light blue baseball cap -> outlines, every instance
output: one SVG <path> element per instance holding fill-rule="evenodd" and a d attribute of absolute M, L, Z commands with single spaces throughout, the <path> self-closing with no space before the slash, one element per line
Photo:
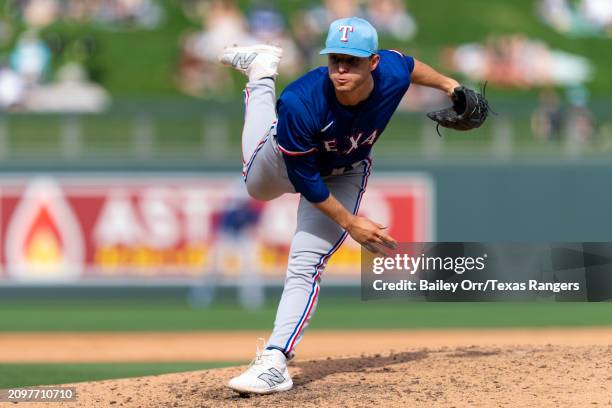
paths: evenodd
<path fill-rule="evenodd" d="M 319 54 L 329 54 L 333 53 L 342 54 L 346 54 L 358 57 L 368 57 L 378 52 L 378 36 L 375 28 L 366 20 L 356 17 L 349 17 L 336 20 L 331 23 L 325 45 L 325 47 Z"/>

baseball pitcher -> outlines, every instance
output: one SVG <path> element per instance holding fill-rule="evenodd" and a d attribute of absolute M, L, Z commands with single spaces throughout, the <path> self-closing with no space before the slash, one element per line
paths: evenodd
<path fill-rule="evenodd" d="M 310 71 L 289 85 L 276 101 L 275 80 L 282 49 L 268 45 L 226 48 L 220 58 L 222 63 L 249 76 L 245 91 L 245 121 L 242 135 L 243 175 L 249 195 L 258 200 L 271 200 L 286 193 L 301 194 L 297 216 L 297 229 L 291 243 L 286 278 L 272 333 L 264 349 L 258 351 L 255 359 L 243 374 L 230 380 L 228 386 L 237 392 L 263 394 L 289 390 L 294 386 L 286 366 L 315 310 L 320 290 L 320 281 L 327 262 L 348 235 L 371 251 L 378 252 L 384 247 L 394 248 L 397 242 L 386 232 L 385 226 L 357 214 L 372 168 L 371 149 L 383 132 L 411 83 L 432 87 L 446 93 L 454 103 L 453 108 L 437 114 L 445 119 L 441 126 L 461 128 L 453 125 L 469 116 L 474 107 L 454 97 L 456 88 L 466 92 L 457 81 L 439 73 L 426 64 L 395 50 L 379 50 L 377 32 L 370 23 L 360 18 L 352 17 L 332 21 L 322 54 L 328 55 L 328 65 Z"/>

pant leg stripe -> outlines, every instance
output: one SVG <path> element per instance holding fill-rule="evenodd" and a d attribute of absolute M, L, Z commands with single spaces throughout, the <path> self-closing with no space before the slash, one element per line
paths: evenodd
<path fill-rule="evenodd" d="M 321 256 L 320 260 L 315 267 L 315 273 L 313 277 L 313 282 L 312 287 L 307 304 L 295 328 L 284 347 L 287 354 L 291 351 L 295 342 L 299 335 L 306 321 L 318 294 L 319 290 L 319 286 L 317 281 L 321 268 L 325 263 L 327 258 L 337 250 L 345 239 L 347 234 L 343 233 L 341 237 L 327 254 Z"/>
<path fill-rule="evenodd" d="M 244 181 L 246 182 L 248 175 L 248 173 L 252 165 L 257 154 L 262 148 L 268 139 L 269 136 L 266 136 L 258 145 L 252 155 L 247 164 L 243 166 L 243 171 L 242 173 Z"/>
<path fill-rule="evenodd" d="M 244 91 L 245 98 L 244 99 L 245 108 L 244 115 L 244 121 L 246 121 L 246 117 L 249 103 L 250 97 L 250 92 L 247 85 Z M 244 152 L 242 152 L 242 157 L 243 167 L 246 162 L 244 156 Z"/>
<path fill-rule="evenodd" d="M 319 288 L 318 279 L 329 258 L 342 244 L 348 235 L 345 231 L 340 238 L 328 253 L 322 256 L 315 267 L 315 273 L 313 277 L 313 284 L 305 310 L 300 318 L 296 327 L 289 338 L 285 346 L 285 353 L 290 353 L 302 329 L 310 314 L 319 292 Z M 364 193 L 367 186 L 368 178 L 370 174 L 371 166 L 371 159 L 367 158 L 364 167 L 364 174 L 362 180 L 361 186 L 357 201 L 353 210 L 353 214 L 356 214 L 358 210 Z"/>
<path fill-rule="evenodd" d="M 246 182 L 250 169 L 255 159 L 257 154 L 263 147 L 267 141 L 272 135 L 272 132 L 276 125 L 277 121 L 274 121 L 263 139 L 259 143 L 249 159 L 248 163 L 244 164 L 244 158 L 243 161 L 243 171 L 242 173 L 244 181 Z"/>
<path fill-rule="evenodd" d="M 318 284 L 313 287 L 314 292 L 311 293 L 311 299 L 305 310 L 305 314 L 303 315 L 303 319 L 298 327 L 299 327 L 293 338 L 289 347 L 285 353 L 290 353 L 292 350 L 295 342 L 299 336 L 300 331 L 301 332 L 304 325 L 308 319 L 311 313 L 313 306 L 316 304 L 318 295 L 320 290 L 320 286 Z"/>
<path fill-rule="evenodd" d="M 359 196 L 357 202 L 353 211 L 353 214 L 357 214 L 363 195 L 367 187 L 368 180 L 371 173 L 371 170 L 372 162 L 370 158 L 366 158 L 365 164 L 364 167 L 364 177 L 362 181 L 361 192 L 360 190 Z"/>

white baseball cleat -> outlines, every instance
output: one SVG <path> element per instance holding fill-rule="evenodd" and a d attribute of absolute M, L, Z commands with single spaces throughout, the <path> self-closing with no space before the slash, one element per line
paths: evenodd
<path fill-rule="evenodd" d="M 224 65 L 232 67 L 248 76 L 249 80 L 252 81 L 266 77 L 275 77 L 278 73 L 278 65 L 282 56 L 282 49 L 278 47 L 269 45 L 260 44 L 251 46 L 241 46 L 227 47 L 219 57 L 219 61 Z"/>
<path fill-rule="evenodd" d="M 239 376 L 232 379 L 228 382 L 228 387 L 239 393 L 244 394 L 252 393 L 259 394 L 267 394 L 291 390 L 293 383 L 287 368 L 285 355 L 280 350 L 262 350 L 258 347 L 257 355 L 245 372 Z"/>

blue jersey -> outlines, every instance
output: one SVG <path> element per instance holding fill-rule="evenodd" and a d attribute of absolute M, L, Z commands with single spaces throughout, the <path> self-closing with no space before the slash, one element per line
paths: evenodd
<path fill-rule="evenodd" d="M 329 196 L 329 192 L 322 178 L 336 168 L 344 168 L 368 157 L 373 145 L 386 127 L 411 82 L 411 76 L 414 66 L 414 59 L 396 51 L 380 50 L 380 64 L 372 73 L 374 84 L 374 89 L 366 100 L 355 106 L 345 106 L 340 104 L 336 98 L 333 85 L 328 76 L 328 67 L 316 68 L 290 84 L 281 95 L 277 103 L 277 144 L 283 154 L 290 180 L 298 192 L 311 202 L 322 202 Z"/>

